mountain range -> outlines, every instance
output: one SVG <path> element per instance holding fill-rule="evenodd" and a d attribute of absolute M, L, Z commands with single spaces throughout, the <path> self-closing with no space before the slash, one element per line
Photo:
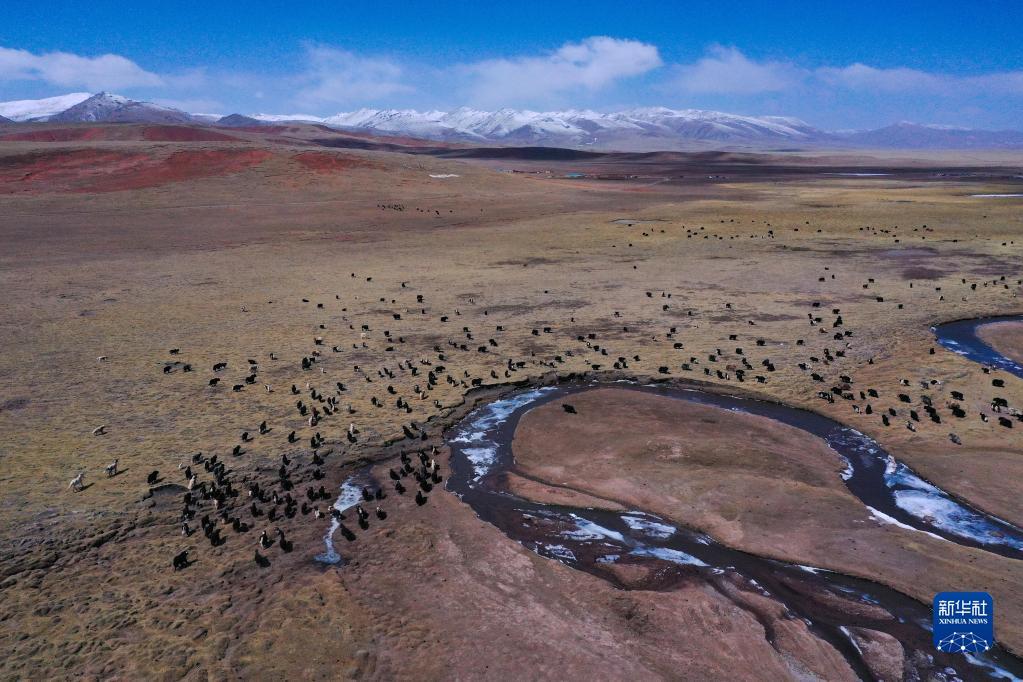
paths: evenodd
<path fill-rule="evenodd" d="M 968 149 L 981 148 L 1023 149 L 1023 131 L 990 131 L 903 122 L 877 129 L 860 131 L 824 131 L 796 118 L 773 116 L 747 116 L 695 109 L 639 108 L 609 113 L 581 110 L 542 112 L 508 109 L 488 112 L 464 107 L 451 111 L 382 110 L 364 109 L 323 117 L 301 114 L 233 114 L 226 116 L 187 113 L 177 109 L 103 92 L 98 94 L 76 93 L 43 99 L 0 102 L 0 115 L 16 122 L 50 122 L 185 123 L 231 127 L 265 125 L 286 122 L 316 123 L 341 130 L 451 142 L 631 151 L 677 150 L 719 148 L 790 149 L 836 148 Z"/>

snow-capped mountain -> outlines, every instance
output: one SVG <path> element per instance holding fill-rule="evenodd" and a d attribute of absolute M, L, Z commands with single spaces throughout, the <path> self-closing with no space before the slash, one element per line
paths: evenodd
<path fill-rule="evenodd" d="M 0 115 L 15 121 L 25 121 L 45 119 L 49 117 L 62 112 L 73 106 L 78 104 L 92 96 L 92 94 L 79 92 L 48 98 L 32 100 L 21 100 L 0 102 Z"/>
<path fill-rule="evenodd" d="M 273 123 L 278 122 L 306 122 L 323 123 L 324 117 L 308 114 L 280 114 L 258 113 L 250 115 L 255 119 Z"/>
<path fill-rule="evenodd" d="M 179 110 L 150 103 L 133 100 L 119 95 L 102 92 L 49 117 L 47 121 L 62 122 L 139 122 L 162 123 L 183 123 L 192 121 L 192 116 Z"/>
<path fill-rule="evenodd" d="M 610 113 L 581 110 L 546 112 L 506 109 L 489 111 L 461 108 L 450 112 L 434 111 L 363 109 L 327 117 L 296 117 L 290 120 L 310 120 L 341 129 L 409 136 L 446 141 L 488 142 L 573 147 L 586 146 L 603 148 L 625 144 L 631 148 L 671 148 L 685 141 L 740 143 L 810 142 L 824 134 L 798 119 L 776 117 L 749 117 L 711 111 L 649 108 Z M 254 118 L 280 121 L 282 117 L 257 114 Z"/>
<path fill-rule="evenodd" d="M 643 151 L 722 147 L 787 148 L 859 147 L 922 149 L 991 148 L 1023 148 L 1023 131 L 987 131 L 947 126 L 901 123 L 874 130 L 831 132 L 818 129 L 797 118 L 776 116 L 747 116 L 704 110 L 652 107 L 605 113 L 583 110 L 543 112 L 507 109 L 489 111 L 461 108 L 449 112 L 435 111 L 362 109 L 327 117 L 254 114 L 253 118 L 268 121 L 310 121 L 345 130 L 448 141 Z"/>
<path fill-rule="evenodd" d="M 874 130 L 826 132 L 795 118 L 774 116 L 747 116 L 704 110 L 652 107 L 605 113 L 588 110 L 538 111 L 507 109 L 484 111 L 465 107 L 449 111 L 435 111 L 362 109 L 326 117 L 303 114 L 272 114 L 234 115 L 192 114 L 172 108 L 102 92 L 97 94 L 75 93 L 43 99 L 0 102 L 0 116 L 18 122 L 67 122 L 186 123 L 196 125 L 252 126 L 259 122 L 311 122 L 341 130 L 443 141 L 526 146 L 540 146 L 629 151 L 744 148 L 759 149 L 856 148 L 954 149 L 979 148 L 1023 148 L 1023 132 L 975 130 L 945 126 L 900 123 Z"/>

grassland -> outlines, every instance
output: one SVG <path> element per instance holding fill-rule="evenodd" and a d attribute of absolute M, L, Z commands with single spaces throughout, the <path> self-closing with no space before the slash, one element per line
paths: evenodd
<path fill-rule="evenodd" d="M 667 609 L 689 607 L 709 631 L 730 627 L 706 594 L 623 592 L 511 543 L 448 493 L 438 492 L 422 508 L 391 495 L 389 518 L 341 549 L 351 562 L 332 568 L 314 562 L 328 520 L 299 515 L 284 526 L 297 547 L 262 569 L 253 562 L 257 530 L 212 548 L 199 533 L 181 537 L 179 490 L 149 496 L 148 473 L 183 487 L 180 466 L 197 450 L 225 458 L 238 480 L 271 478 L 283 452 L 308 459 L 307 439 L 317 429 L 331 448 L 322 483 L 331 491 L 357 464 L 389 455 L 382 446 L 413 420 L 438 440 L 440 422 L 455 417 L 474 378 L 487 385 L 610 367 L 620 355 L 637 375 L 685 376 L 680 363 L 717 353 L 723 370 L 741 345 L 755 366 L 768 357 L 777 369 L 745 387 L 771 398 L 822 412 L 869 434 L 931 481 L 1005 519 L 1021 525 L 1022 432 L 976 418 L 996 395 L 1023 407 L 1023 380 L 1009 376 L 997 390 L 979 366 L 937 347 L 928 327 L 942 320 L 1022 312 L 1023 216 L 1018 199 L 977 199 L 970 194 L 1018 191 L 1019 158 L 761 157 L 750 171 L 696 181 L 691 158 L 673 179 L 664 158 L 652 173 L 667 180 L 564 179 L 569 170 L 608 174 L 607 164 L 456 160 L 377 151 L 333 150 L 251 134 L 237 142 L 122 140 L 0 144 L 0 349 L 0 675 L 9 679 L 76 676 L 156 679 L 472 677 L 591 677 L 609 669 L 638 678 L 727 679 L 773 664 L 762 646 L 731 662 L 708 657 L 699 640 L 686 648 L 658 625 Z M 726 543 L 846 569 L 862 557 L 861 572 L 923 599 L 955 562 L 966 588 L 989 589 L 1010 602 L 1023 575 L 1018 562 L 955 548 L 955 557 L 894 528 L 871 528 L 821 462 L 817 532 L 788 533 L 808 512 L 801 482 L 779 480 L 769 514 L 725 468 L 707 461 L 701 505 L 679 517 Z M 969 419 L 908 429 L 816 398 L 819 386 L 797 365 L 827 348 L 846 355 L 818 368 L 833 383 L 844 373 L 894 406 L 904 378 L 943 404 L 951 390 L 963 391 Z M 295 410 L 290 385 L 330 387 L 341 380 L 354 413 L 335 415 L 312 430 Z M 412 391 L 424 378 L 398 369 L 399 362 L 427 360 L 446 369 L 425 400 Z M 1023 622 L 1007 607 L 998 628 L 1004 645 L 1023 652 Z M 839 552 L 851 523 L 885 554 Z M 814 170 L 865 166 L 890 168 L 895 175 L 869 178 L 829 175 Z M 243 430 L 254 432 L 262 419 L 273 429 L 230 456 Z M 258 381 L 235 393 L 251 357 L 259 363 Z M 170 557 L 187 546 L 196 563 L 173 573 Z M 69 480 L 84 469 L 88 486 L 81 494 L 65 491 Z M 216 362 L 228 362 L 220 387 L 207 386 Z M 834 340 L 835 308 L 852 336 Z M 387 385 L 409 400 L 411 412 L 396 409 Z M 324 353 L 308 373 L 298 363 L 315 349 Z M 116 457 L 123 473 L 108 480 L 101 469 Z M 357 444 L 344 438 L 351 422 L 359 428 Z M 799 162 L 799 175 L 775 170 Z M 525 363 L 506 376 L 507 360 Z M 714 157 L 701 175 L 717 175 Z"/>

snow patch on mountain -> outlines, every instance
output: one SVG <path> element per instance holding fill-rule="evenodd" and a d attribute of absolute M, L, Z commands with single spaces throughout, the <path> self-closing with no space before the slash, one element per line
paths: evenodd
<path fill-rule="evenodd" d="M 120 95 L 102 92 L 51 116 L 46 120 L 58 122 L 135 122 L 158 123 L 185 123 L 193 120 L 190 115 L 179 110 L 148 102 L 136 101 Z"/>
<path fill-rule="evenodd" d="M 252 118 L 268 122 L 284 122 L 288 121 L 295 122 L 304 122 L 323 123 L 325 118 L 308 114 L 277 114 L 257 113 L 251 115 Z"/>
<path fill-rule="evenodd" d="M 0 115 L 17 122 L 42 119 L 60 113 L 73 106 L 91 97 L 91 93 L 78 92 L 42 99 L 0 102 Z"/>

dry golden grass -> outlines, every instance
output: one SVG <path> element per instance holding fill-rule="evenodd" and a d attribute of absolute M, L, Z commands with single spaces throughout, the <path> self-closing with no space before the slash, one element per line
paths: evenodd
<path fill-rule="evenodd" d="M 464 606 L 507 578 L 515 589 L 484 600 L 511 623 L 494 655 L 494 673 L 515 671 L 515 650 L 539 646 L 538 624 L 551 614 L 531 589 L 571 611 L 565 627 L 616 608 L 610 589 L 509 543 L 454 499 L 399 510 L 393 536 L 380 527 L 346 550 L 364 567 L 325 571 L 312 562 L 327 521 L 295 517 L 296 551 L 262 573 L 253 563 L 254 533 L 213 549 L 199 535 L 179 536 L 177 499 L 142 500 L 150 470 L 183 484 L 178 468 L 191 452 L 218 453 L 241 478 L 276 469 L 282 451 L 304 451 L 311 431 L 295 412 L 289 385 L 347 383 L 355 416 L 337 415 L 317 427 L 338 452 L 328 462 L 330 489 L 359 457 L 372 456 L 410 420 L 422 423 L 461 403 L 467 388 L 441 381 L 425 401 L 413 396 L 412 386 L 426 380 L 396 370 L 401 360 L 437 359 L 436 344 L 446 353 L 446 374 L 491 384 L 540 376 L 559 353 L 563 374 L 639 354 L 628 368 L 645 375 L 688 359 L 743 346 L 755 365 L 768 356 L 778 368 L 763 385 L 746 383 L 764 396 L 817 410 L 868 433 L 927 478 L 993 513 L 1022 524 L 1018 482 L 1023 476 L 1021 433 L 975 418 L 995 394 L 1023 406 L 1023 381 L 1010 376 L 997 392 L 976 364 L 936 347 L 928 326 L 941 320 L 1020 312 L 1021 218 L 1018 202 L 970 198 L 968 194 L 1003 191 L 1004 182 L 823 178 L 641 187 L 497 173 L 477 165 L 384 153 L 350 152 L 361 166 L 330 175 L 303 168 L 289 158 L 300 149 L 273 145 L 274 157 L 241 173 L 108 194 L 13 194 L 0 196 L 0 349 L 0 575 L 0 670 L 9 678 L 72 675 L 173 678 L 391 676 L 473 674 L 474 627 L 498 635 L 487 609 Z M 941 404 L 951 389 L 964 391 L 970 419 L 908 430 L 814 398 L 820 387 L 795 365 L 840 344 L 806 323 L 808 312 L 830 319 L 840 307 L 852 347 L 825 372 L 832 382 L 844 372 L 894 406 L 900 379 L 942 381 L 930 394 Z M 437 587 L 438 600 L 417 602 L 410 582 L 430 571 L 462 583 L 463 592 Z M 653 643 L 616 652 L 620 665 L 639 655 L 648 676 L 664 670 Z M 273 429 L 235 460 L 229 450 L 265 418 Z M 172 575 L 169 558 L 182 546 L 194 547 L 195 567 Z M 588 650 L 568 677 L 582 677 L 601 668 L 598 652 Z M 234 394 L 249 357 L 259 362 L 259 381 Z M 309 373 L 298 367 L 323 335 L 323 360 Z M 1019 620 L 1001 630 L 1005 644 L 1023 651 Z M 69 479 L 84 469 L 90 486 L 81 494 L 64 492 Z M 92 142 L 91 147 L 169 150 L 175 146 Z M 229 362 L 221 387 L 207 387 L 213 363 Z M 575 337 L 594 332 L 608 357 L 590 351 Z M 411 401 L 412 414 L 396 411 L 387 384 Z M 342 433 L 351 420 L 360 428 L 360 445 L 349 447 Z M 191 363 L 195 372 L 162 373 L 170 359 Z M 508 562 L 531 566 L 525 577 L 501 575 Z M 106 480 L 101 468 L 116 457 L 125 473 Z M 40 147 L 13 142 L 0 150 L 0 158 Z M 674 351 L 665 334 L 672 325 L 686 349 Z M 492 336 L 500 344 L 485 355 L 475 351 Z M 527 363 L 506 379 L 507 359 Z M 304 439 L 294 447 L 283 439 L 294 428 Z M 357 363 L 375 380 L 369 384 L 352 370 Z M 376 376 L 383 365 L 395 370 L 395 380 Z M 449 339 L 467 343 L 468 353 L 447 346 Z M 652 220 L 627 228 L 617 218 Z M 959 448 L 947 440 L 952 429 L 963 439 Z M 1004 567 L 1019 583 L 1021 568 Z"/>

